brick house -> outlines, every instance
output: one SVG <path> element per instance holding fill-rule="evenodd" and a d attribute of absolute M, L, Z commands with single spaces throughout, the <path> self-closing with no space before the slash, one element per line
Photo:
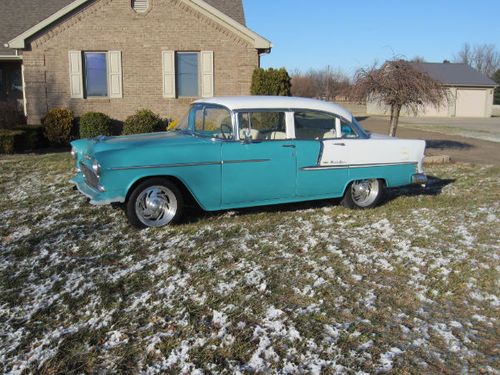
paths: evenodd
<path fill-rule="evenodd" d="M 193 99 L 201 97 L 249 94 L 253 70 L 258 67 L 261 53 L 270 53 L 272 44 L 245 26 L 242 0 L 43 0 L 1 0 L 0 8 L 0 100 L 16 100 L 21 104 L 30 124 L 37 124 L 51 107 L 68 107 L 78 116 L 88 111 L 103 112 L 114 118 L 122 120 L 139 108 L 148 108 L 165 117 L 179 118 Z"/>

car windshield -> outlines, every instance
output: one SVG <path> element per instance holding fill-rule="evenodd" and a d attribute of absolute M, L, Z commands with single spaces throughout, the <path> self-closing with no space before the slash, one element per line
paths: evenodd
<path fill-rule="evenodd" d="M 233 130 L 230 111 L 224 107 L 211 105 L 198 104 L 194 104 L 189 111 L 174 129 L 174 130 L 179 131 L 188 132 L 199 136 L 224 139 L 233 139 Z"/>

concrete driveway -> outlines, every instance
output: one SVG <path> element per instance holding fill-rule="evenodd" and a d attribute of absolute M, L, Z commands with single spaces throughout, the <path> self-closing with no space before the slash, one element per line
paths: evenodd
<path fill-rule="evenodd" d="M 405 117 L 400 119 L 400 125 L 403 127 L 448 134 L 459 135 L 469 138 L 473 138 L 497 142 L 500 142 L 500 117 L 484 118 L 427 118 Z"/>
<path fill-rule="evenodd" d="M 494 165 L 500 165 L 500 118 L 480 119 L 468 119 L 414 118 L 402 118 L 396 135 L 400 138 L 422 139 L 427 141 L 427 147 L 426 154 L 431 155 L 449 155 L 453 161 Z M 389 119 L 385 116 L 357 116 L 358 119 L 363 127 L 372 132 L 387 134 L 389 126 Z"/>

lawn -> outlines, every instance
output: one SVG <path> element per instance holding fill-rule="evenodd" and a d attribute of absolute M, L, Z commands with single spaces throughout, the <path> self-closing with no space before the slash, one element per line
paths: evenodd
<path fill-rule="evenodd" d="M 111 372 L 174 373 L 362 373 L 385 372 L 406 373 L 498 373 L 500 234 L 500 168 L 454 164 L 428 167 L 428 173 L 434 177 L 426 191 L 415 188 L 391 191 L 386 204 L 371 211 L 350 211 L 330 201 L 210 214 L 192 213 L 183 224 L 162 229 L 134 230 L 127 225 L 123 212 L 109 207 L 92 207 L 68 185 L 72 164 L 68 154 L 2 156 L 0 162 L 0 372 L 79 373 Z"/>

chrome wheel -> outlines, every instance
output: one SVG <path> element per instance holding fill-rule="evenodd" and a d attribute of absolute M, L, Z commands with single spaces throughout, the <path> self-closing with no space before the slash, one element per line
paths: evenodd
<path fill-rule="evenodd" d="M 367 207 L 373 204 L 377 199 L 379 195 L 380 189 L 380 182 L 376 179 L 370 179 L 368 180 L 362 180 L 354 181 L 351 186 L 351 196 L 352 200 L 357 206 L 362 208 Z"/>
<path fill-rule="evenodd" d="M 158 227 L 163 226 L 171 222 L 177 213 L 178 203 L 176 196 L 170 189 L 164 186 L 156 185 L 155 186 L 151 186 L 142 191 L 138 196 L 135 203 L 135 212 L 139 220 L 145 225 L 149 227 Z"/>

